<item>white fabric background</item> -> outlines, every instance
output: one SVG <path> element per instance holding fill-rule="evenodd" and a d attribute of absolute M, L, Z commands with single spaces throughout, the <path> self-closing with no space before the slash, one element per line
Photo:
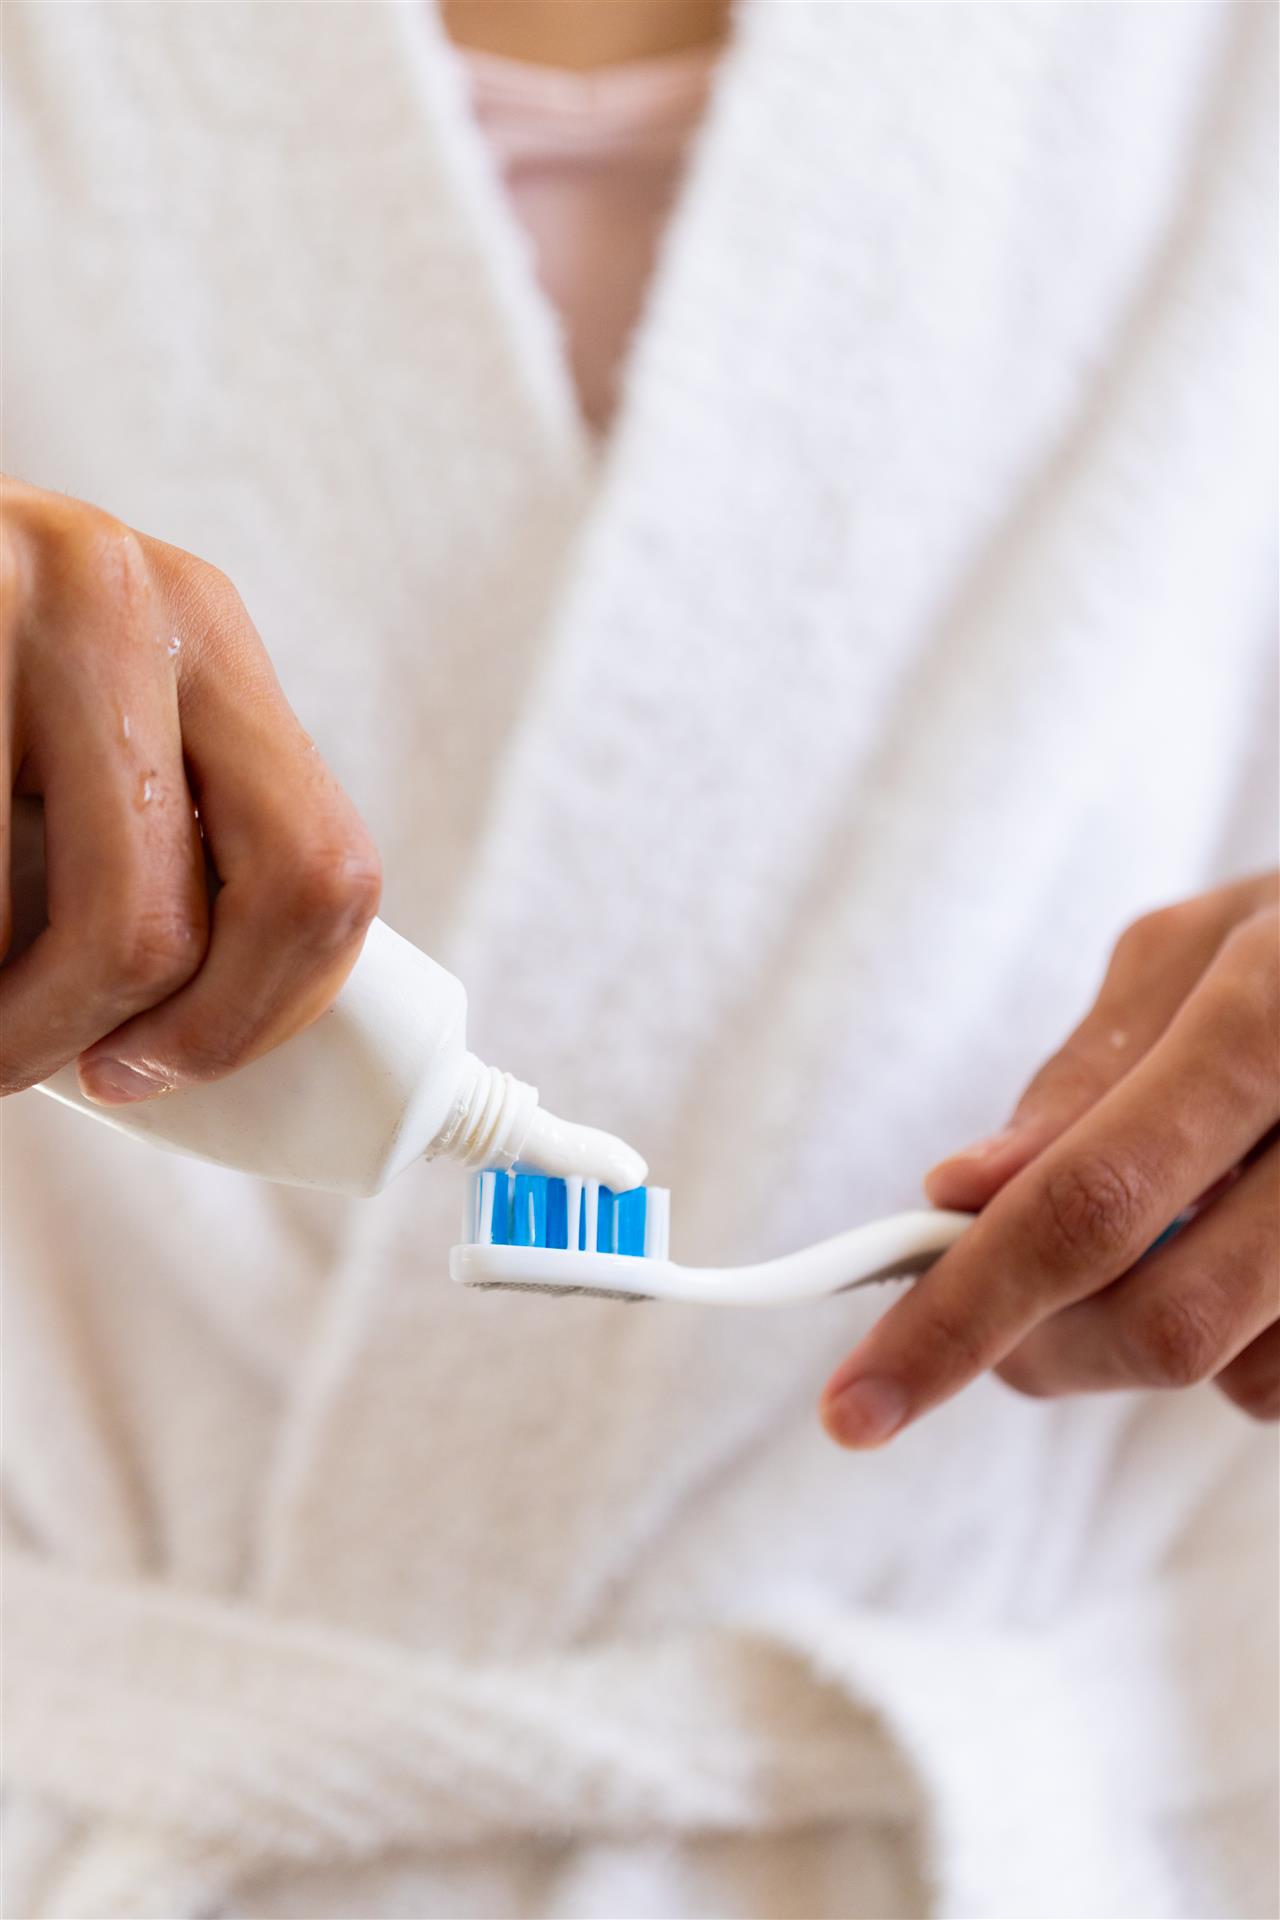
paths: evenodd
<path fill-rule="evenodd" d="M 5 466 L 203 554 L 236 580 L 305 722 L 358 801 L 385 854 L 385 917 L 467 979 L 475 1044 L 571 1110 L 635 1137 L 675 1196 L 676 1247 L 692 1260 L 757 1256 L 910 1202 L 931 1159 L 992 1123 L 1090 999 L 1112 939 L 1137 912 L 1272 859 L 1274 14 L 1264 7 L 759 6 L 745 10 L 655 284 L 611 449 L 597 462 L 578 421 L 554 330 L 429 12 L 413 7 L 7 7 Z M 11 1913 L 172 1912 L 275 1914 L 1268 1914 L 1275 1895 L 1266 1781 L 1236 1759 L 1273 1750 L 1272 1694 L 1248 1680 L 1268 1651 L 1276 1485 L 1273 1444 L 1209 1391 L 1033 1406 L 986 1381 L 874 1459 L 840 1457 L 815 1428 L 814 1394 L 878 1303 L 855 1299 L 771 1317 L 456 1295 L 443 1272 L 459 1195 L 448 1175 L 423 1169 L 368 1206 L 266 1187 L 145 1151 L 31 1095 L 5 1113 L 7 1433 L 14 1537 L 68 1575 L 131 1582 L 468 1670 L 627 1647 L 756 1617 L 836 1672 L 850 1716 L 873 1704 L 921 1779 L 919 1812 L 753 1833 L 554 1838 L 503 1837 L 295 1864 L 202 1841 L 145 1796 L 121 1806 L 127 1746 L 85 1775 L 83 1740 L 56 1721 L 14 1753 Z M 1058 1681 L 1005 1686 L 1083 1620 L 1098 1686 L 1126 1679 L 1122 1615 L 1192 1581 L 1205 1696 L 1232 1707 L 1202 1727 L 1184 1654 L 1154 1663 L 1125 1776 L 1161 1778 L 1175 1722 L 1202 1760 L 1199 1808 L 1081 1803 L 1107 1715 L 1057 1736 Z M 59 1659 L 58 1611 L 35 1608 L 34 1654 Z M 246 1736 L 245 1790 L 274 1795 Z M 970 1632 L 996 1663 L 964 1674 Z"/>

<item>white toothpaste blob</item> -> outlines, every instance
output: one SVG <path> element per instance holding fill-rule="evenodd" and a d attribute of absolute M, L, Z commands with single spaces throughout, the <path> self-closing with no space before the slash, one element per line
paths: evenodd
<path fill-rule="evenodd" d="M 561 1179 L 576 1177 L 597 1181 L 618 1193 L 643 1185 L 649 1171 L 645 1160 L 622 1140 L 602 1130 L 564 1121 L 540 1107 L 533 1115 L 519 1153 L 520 1161 Z"/>

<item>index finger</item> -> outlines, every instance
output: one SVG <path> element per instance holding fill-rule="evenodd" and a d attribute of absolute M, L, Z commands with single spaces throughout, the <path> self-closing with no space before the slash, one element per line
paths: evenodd
<path fill-rule="evenodd" d="M 305 1027 L 331 1005 L 360 950 L 376 908 L 379 880 L 376 853 L 352 806 L 287 703 L 256 630 L 229 580 L 184 558 L 184 571 L 170 595 L 187 649 L 179 686 L 183 754 L 206 845 L 220 885 L 211 909 L 209 943 L 199 968 L 177 990 L 102 1036 L 81 1055 L 80 1084 L 88 1098 L 115 1106 L 188 1085 L 223 1078 Z"/>
<path fill-rule="evenodd" d="M 1191 1202 L 1236 1165 L 1274 1121 L 1275 1087 L 1264 1035 L 1275 1018 L 1275 1007 L 1240 989 L 1240 972 L 1257 977 L 1253 959 L 1241 968 L 1233 957 L 1207 974 L 1158 1043 L 1118 1085 L 999 1193 L 957 1244 L 888 1312 L 832 1378 L 823 1397 L 822 1417 L 833 1437 L 849 1446 L 874 1446 L 999 1363 L 1042 1319 L 1106 1286 L 1128 1270 Z"/>

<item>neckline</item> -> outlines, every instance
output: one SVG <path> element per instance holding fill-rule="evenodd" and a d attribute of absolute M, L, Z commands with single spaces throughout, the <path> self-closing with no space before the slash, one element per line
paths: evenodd
<path fill-rule="evenodd" d="M 647 114 L 656 95 L 670 95 L 674 102 L 695 99 L 710 86 L 724 51 L 723 42 L 585 71 L 536 64 L 489 52 L 450 44 L 469 75 L 492 97 L 512 100 L 519 106 L 531 101 L 569 116 L 595 114 L 605 107 L 625 117 L 633 106 Z"/>
<path fill-rule="evenodd" d="M 564 69 L 536 67 L 459 47 L 448 35 L 436 0 L 401 0 L 392 6 L 404 56 L 440 130 L 442 150 L 459 199 L 474 210 L 483 265 L 505 324 L 511 353 L 560 434 L 569 441 L 583 475 L 595 479 L 630 422 L 638 402 L 637 364 L 649 335 L 664 328 L 668 309 L 680 293 L 670 269 L 679 229 L 689 204 L 700 197 L 720 144 L 724 82 L 741 47 L 741 8 L 734 8 L 725 38 L 710 48 L 683 49 L 671 55 L 578 74 Z M 706 102 L 691 141 L 685 172 L 661 236 L 646 297 L 621 368 L 618 404 L 604 433 L 597 432 L 581 409 L 559 313 L 540 283 L 525 232 L 503 186 L 497 161 L 477 116 L 469 82 L 469 63 L 475 56 L 570 82 L 634 80 L 638 70 L 703 59 L 709 51 L 713 58 L 705 72 Z"/>
<path fill-rule="evenodd" d="M 684 53 L 586 75 L 509 61 L 505 57 L 463 50 L 462 55 L 473 113 L 490 140 L 498 128 L 499 150 L 507 155 L 527 141 L 532 151 L 596 160 L 607 156 L 684 151 L 696 133 L 713 83 L 718 49 L 697 50 L 696 58 Z"/>

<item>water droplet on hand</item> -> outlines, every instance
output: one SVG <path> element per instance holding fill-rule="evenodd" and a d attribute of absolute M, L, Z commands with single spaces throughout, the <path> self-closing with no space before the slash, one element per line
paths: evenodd
<path fill-rule="evenodd" d="M 172 635 L 166 645 L 166 654 L 171 659 L 176 658 L 181 650 L 182 642 L 180 636 Z"/>
<path fill-rule="evenodd" d="M 139 809 L 145 808 L 151 803 L 154 793 L 153 779 L 148 776 L 141 780 L 135 805 Z"/>
<path fill-rule="evenodd" d="M 130 738 L 131 732 L 131 724 L 129 714 L 123 713 L 121 722 L 122 728 L 122 739 L 127 742 Z"/>

